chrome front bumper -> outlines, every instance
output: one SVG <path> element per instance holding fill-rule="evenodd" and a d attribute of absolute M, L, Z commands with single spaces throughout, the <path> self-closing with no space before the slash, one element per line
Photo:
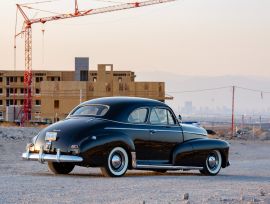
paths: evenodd
<path fill-rule="evenodd" d="M 58 162 L 82 162 L 83 160 L 83 158 L 78 156 L 66 155 L 61 155 L 60 153 L 60 149 L 57 149 L 57 154 L 45 154 L 43 150 L 44 149 L 42 145 L 40 148 L 40 149 L 39 153 L 30 153 L 30 146 L 27 146 L 26 151 L 26 152 L 22 154 L 22 158 L 26 160 L 29 160 L 38 161 L 42 163 L 47 162 L 45 161 Z"/>

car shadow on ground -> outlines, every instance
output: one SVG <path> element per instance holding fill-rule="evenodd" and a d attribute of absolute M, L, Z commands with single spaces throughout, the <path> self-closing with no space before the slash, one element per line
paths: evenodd
<path fill-rule="evenodd" d="M 195 173 L 177 172 L 173 172 L 161 173 L 149 171 L 150 172 L 144 171 L 140 171 L 134 172 L 136 171 L 129 171 L 131 172 L 127 172 L 123 177 L 152 177 L 171 176 L 201 176 L 201 174 L 199 173 Z M 71 173 L 67 175 L 56 175 L 52 173 L 48 172 L 40 173 L 32 173 L 28 172 L 23 175 L 40 176 L 45 176 L 43 177 L 49 176 L 70 177 L 103 177 L 105 178 L 102 174 L 98 172 L 96 173 L 91 172 L 87 173 L 76 173 L 78 172 Z"/>
<path fill-rule="evenodd" d="M 270 176 L 265 176 L 243 175 L 221 174 L 220 174 L 216 176 L 205 176 L 199 173 L 191 172 L 172 172 L 162 173 L 142 171 L 130 171 L 125 174 L 122 178 L 134 178 L 153 177 L 160 178 L 171 177 L 175 177 L 175 178 L 179 177 L 183 178 L 184 177 L 189 178 L 196 177 L 196 178 L 200 177 L 200 179 L 208 179 L 206 180 L 213 179 L 219 181 L 240 181 L 245 182 L 258 181 L 265 182 L 270 180 Z M 81 173 L 76 172 L 66 175 L 55 175 L 49 172 L 39 173 L 31 173 L 30 172 L 23 174 L 25 175 L 34 176 L 49 177 L 53 177 L 80 178 L 106 178 L 101 173 L 97 172 L 93 173 L 94 172 L 85 173 L 87 172 Z"/>

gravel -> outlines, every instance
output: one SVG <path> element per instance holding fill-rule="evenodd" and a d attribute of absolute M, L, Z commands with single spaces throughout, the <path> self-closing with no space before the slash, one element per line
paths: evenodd
<path fill-rule="evenodd" d="M 161 203 L 168 204 L 183 203 L 270 203 L 270 141 L 228 141 L 231 143 L 230 158 L 231 166 L 221 170 L 218 176 L 211 177 L 206 176 L 202 176 L 196 171 L 185 172 L 179 171 L 170 171 L 165 174 L 161 174 L 149 171 L 128 171 L 124 177 L 118 178 L 106 178 L 102 176 L 98 168 L 89 168 L 75 167 L 71 174 L 67 175 L 54 175 L 48 171 L 46 164 L 42 164 L 35 162 L 22 161 L 21 154 L 24 151 L 26 143 L 41 129 L 35 128 L 0 127 L 0 203 L 117 203 L 115 204 L 128 203 L 152 204 Z"/>

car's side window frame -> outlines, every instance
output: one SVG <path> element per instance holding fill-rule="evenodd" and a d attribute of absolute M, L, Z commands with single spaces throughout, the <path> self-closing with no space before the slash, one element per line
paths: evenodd
<path fill-rule="evenodd" d="M 174 122 L 174 124 L 169 124 L 167 125 L 175 126 L 179 126 L 179 124 L 173 112 L 171 112 L 173 111 L 167 108 L 167 112 L 168 110 L 167 114 L 167 118 L 169 123 L 169 119 L 168 116 L 169 118 L 168 114 L 170 114 Z"/>
<path fill-rule="evenodd" d="M 135 125 L 146 125 L 148 121 L 150 113 L 150 108 L 148 107 L 143 106 L 145 107 L 139 107 L 132 110 L 129 114 L 127 118 L 127 123 Z M 147 111 L 145 121 L 141 123 L 133 123 L 128 120 L 129 116 L 135 111 L 139 109 L 146 109 Z"/>
<path fill-rule="evenodd" d="M 155 107 L 151 107 L 150 111 L 149 109 L 148 118 L 148 124 L 155 126 L 166 126 L 179 127 L 180 125 L 177 121 L 175 115 L 170 108 L 159 106 L 153 106 Z M 150 121 L 150 116 L 153 109 L 165 109 L 167 111 L 166 113 L 167 119 L 167 123 L 166 125 L 162 124 L 152 124 Z M 169 112 L 170 113 L 175 123 L 176 124 L 169 124 L 168 121 L 168 113 Z"/>

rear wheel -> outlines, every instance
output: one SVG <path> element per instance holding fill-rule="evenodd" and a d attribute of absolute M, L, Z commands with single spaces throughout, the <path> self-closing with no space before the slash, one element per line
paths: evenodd
<path fill-rule="evenodd" d="M 209 152 L 209 154 L 207 155 L 203 169 L 199 171 L 203 174 L 213 176 L 218 174 L 221 168 L 222 160 L 222 159 L 220 151 L 216 150 L 212 150 L 214 151 Z"/>
<path fill-rule="evenodd" d="M 74 169 L 75 165 L 71 163 L 64 163 L 52 162 L 48 162 L 48 166 L 49 170 L 55 174 L 67 174 L 69 173 Z"/>
<path fill-rule="evenodd" d="M 104 167 L 101 167 L 102 174 L 107 177 L 118 177 L 123 176 L 126 172 L 128 168 L 128 166 L 129 160 L 128 155 L 125 149 L 121 147 L 114 147 L 109 153 Z"/>

